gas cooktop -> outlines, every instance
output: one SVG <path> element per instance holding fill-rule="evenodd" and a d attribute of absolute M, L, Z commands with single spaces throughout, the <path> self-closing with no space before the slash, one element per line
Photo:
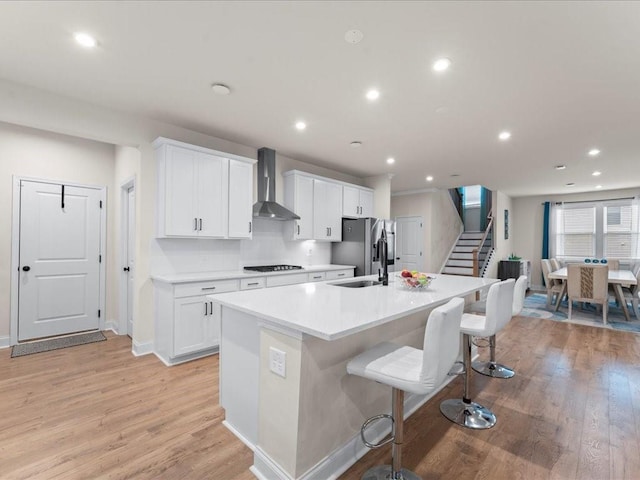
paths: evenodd
<path fill-rule="evenodd" d="M 244 266 L 244 270 L 254 271 L 261 272 L 272 272 L 276 271 L 297 270 L 302 269 L 302 266 L 290 265 L 266 265 L 264 266 Z"/>

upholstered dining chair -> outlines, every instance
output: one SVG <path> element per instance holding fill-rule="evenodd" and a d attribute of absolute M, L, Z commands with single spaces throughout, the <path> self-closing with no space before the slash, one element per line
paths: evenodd
<path fill-rule="evenodd" d="M 549 278 L 549 274 L 554 270 L 549 259 L 541 259 L 541 266 L 546 288 L 547 292 L 547 305 L 551 305 L 555 295 L 562 295 L 564 288 L 563 282 L 558 280 L 558 281 Z"/>
<path fill-rule="evenodd" d="M 587 302 L 602 305 L 603 323 L 607 325 L 608 301 L 608 272 L 609 268 L 607 264 L 586 265 L 584 264 L 568 264 L 567 293 L 569 300 L 569 305 L 568 318 L 571 319 L 572 315 L 572 305 L 574 301 L 581 302 Z"/>

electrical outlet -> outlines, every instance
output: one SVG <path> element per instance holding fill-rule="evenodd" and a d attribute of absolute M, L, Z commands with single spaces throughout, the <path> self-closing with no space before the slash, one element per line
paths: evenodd
<path fill-rule="evenodd" d="M 270 346 L 269 353 L 269 363 L 270 371 L 286 379 L 286 353 L 280 350 Z"/>

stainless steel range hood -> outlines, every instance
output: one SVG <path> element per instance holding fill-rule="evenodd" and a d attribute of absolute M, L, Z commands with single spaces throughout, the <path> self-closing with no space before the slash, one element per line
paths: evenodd
<path fill-rule="evenodd" d="M 275 201 L 276 194 L 275 185 L 276 174 L 275 163 L 275 150 L 263 147 L 258 150 L 258 164 L 257 168 L 258 174 L 257 182 L 258 196 L 258 200 L 253 207 L 253 216 L 275 220 L 293 220 L 300 219 L 300 217 Z"/>

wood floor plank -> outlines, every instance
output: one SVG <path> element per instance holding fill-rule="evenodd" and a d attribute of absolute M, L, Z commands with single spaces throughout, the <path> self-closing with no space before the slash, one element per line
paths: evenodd
<path fill-rule="evenodd" d="M 169 368 L 152 356 L 132 357 L 130 339 L 107 334 L 108 341 L 11 359 L 8 349 L 0 351 L 0 479 L 70 480 L 105 479 L 171 480 L 224 478 L 228 480 L 250 480 L 253 454 L 221 424 L 225 414 L 218 404 L 218 356 L 214 356 Z M 516 369 L 516 376 L 508 381 L 473 375 L 471 396 L 493 410 L 499 419 L 495 428 L 485 431 L 471 431 L 452 424 L 439 413 L 439 402 L 462 395 L 462 378 L 457 378 L 406 421 L 405 465 L 417 472 L 424 480 L 538 480 L 639 480 L 640 476 L 640 335 L 546 320 L 517 317 L 498 336 L 497 360 Z M 370 452 L 340 477 L 346 480 L 357 480 L 370 466 L 390 462 L 389 447 Z"/>

